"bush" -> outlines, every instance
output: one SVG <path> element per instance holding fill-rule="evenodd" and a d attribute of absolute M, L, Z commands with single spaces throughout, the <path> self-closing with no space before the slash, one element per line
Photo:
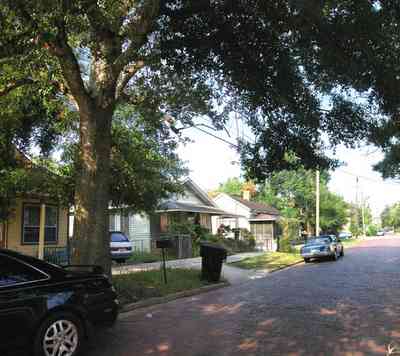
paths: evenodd
<path fill-rule="evenodd" d="M 369 225 L 366 232 L 367 236 L 376 236 L 378 231 L 378 230 L 377 226 L 373 225 Z"/>
<path fill-rule="evenodd" d="M 293 247 L 289 239 L 290 238 L 285 237 L 281 237 L 279 241 L 279 252 L 283 252 L 292 253 L 296 252 L 296 249 L 294 248 Z"/>
<path fill-rule="evenodd" d="M 128 260 L 128 263 L 147 263 L 156 262 L 161 260 L 161 255 L 159 251 L 157 252 L 145 252 L 135 251 L 132 255 Z"/>
<path fill-rule="evenodd" d="M 254 239 L 242 240 L 238 240 L 230 238 L 219 238 L 216 242 L 227 250 L 229 255 L 245 252 L 250 252 L 254 251 L 255 244 L 255 240 Z"/>

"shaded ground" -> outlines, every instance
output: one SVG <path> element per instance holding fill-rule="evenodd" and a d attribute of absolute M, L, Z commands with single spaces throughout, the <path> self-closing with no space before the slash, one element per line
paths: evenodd
<path fill-rule="evenodd" d="M 168 283 L 164 283 L 163 275 L 161 271 L 157 270 L 152 270 L 126 274 L 116 275 L 113 278 L 113 284 L 116 289 L 120 303 L 123 304 L 136 302 L 150 298 L 156 297 L 160 297 L 179 292 L 198 288 L 211 284 L 204 281 L 200 280 L 200 273 L 198 270 L 190 269 L 169 269 L 166 271 Z"/>
<path fill-rule="evenodd" d="M 356 247 L 345 251 L 345 257 L 336 262 L 328 262 L 305 264 L 271 274 L 263 278 L 193 297 L 179 300 L 122 315 L 113 329 L 98 334 L 87 356 L 124 356 L 161 355 L 165 356 L 280 355 L 384 355 L 389 342 L 400 342 L 400 238 L 367 240 Z"/>

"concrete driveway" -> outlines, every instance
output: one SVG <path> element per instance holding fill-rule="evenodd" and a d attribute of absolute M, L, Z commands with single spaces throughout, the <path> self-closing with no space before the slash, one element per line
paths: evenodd
<path fill-rule="evenodd" d="M 182 299 L 150 308 L 123 314 L 113 329 L 99 333 L 86 355 L 95 356 L 134 356 L 157 355 L 168 356 L 277 355 L 319 355 L 323 356 L 338 355 L 385 355 L 387 346 L 391 343 L 400 343 L 400 237 L 376 239 L 362 242 L 359 246 L 345 251 L 345 257 L 336 262 L 324 262 L 299 265 L 258 279 L 186 299 Z"/>

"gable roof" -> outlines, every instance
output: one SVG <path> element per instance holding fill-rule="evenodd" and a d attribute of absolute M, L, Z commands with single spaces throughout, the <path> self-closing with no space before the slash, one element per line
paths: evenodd
<path fill-rule="evenodd" d="M 275 208 L 266 204 L 247 200 L 235 195 L 228 195 L 232 198 L 237 201 L 251 210 L 251 213 L 260 213 L 272 215 L 280 215 L 280 212 Z"/>
<path fill-rule="evenodd" d="M 213 207 L 187 203 L 172 201 L 167 201 L 160 204 L 159 208 L 155 211 L 158 213 L 165 212 L 183 212 L 202 213 L 206 213 L 212 215 L 227 215 L 231 216 L 232 215 L 220 209 Z"/>
<path fill-rule="evenodd" d="M 192 179 L 188 177 L 183 181 L 183 185 L 188 189 L 192 191 L 201 201 L 203 201 L 206 206 L 210 205 L 209 206 L 217 208 L 217 206 L 215 202 L 209 197 L 207 193 L 196 184 Z"/>

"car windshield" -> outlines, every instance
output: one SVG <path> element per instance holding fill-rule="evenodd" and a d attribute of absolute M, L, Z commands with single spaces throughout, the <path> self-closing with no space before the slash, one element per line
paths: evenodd
<path fill-rule="evenodd" d="M 330 238 L 326 237 L 322 238 L 318 238 L 312 239 L 307 241 L 307 244 L 324 244 L 329 243 L 331 242 Z"/>
<path fill-rule="evenodd" d="M 122 233 L 112 233 L 111 236 L 111 242 L 129 242 L 129 239 Z"/>

